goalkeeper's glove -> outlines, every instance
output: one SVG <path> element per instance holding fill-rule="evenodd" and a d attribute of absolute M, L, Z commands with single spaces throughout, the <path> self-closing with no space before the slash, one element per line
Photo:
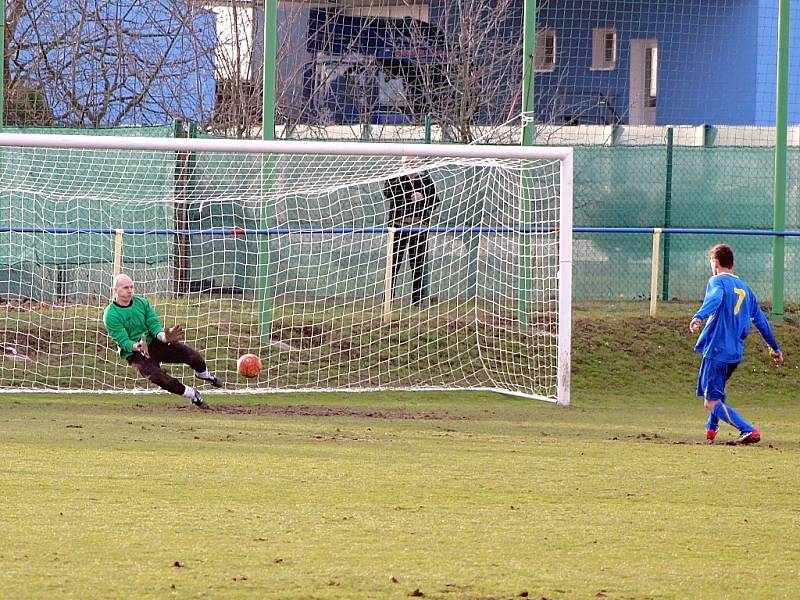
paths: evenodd
<path fill-rule="evenodd" d="M 142 334 L 139 342 L 133 345 L 133 350 L 138 352 L 147 358 L 150 358 L 148 345 L 147 343 L 146 334 Z"/>
<path fill-rule="evenodd" d="M 184 338 L 184 333 L 183 329 L 181 325 L 176 325 L 165 329 L 157 334 L 157 338 L 162 342 L 167 344 L 180 341 Z"/>

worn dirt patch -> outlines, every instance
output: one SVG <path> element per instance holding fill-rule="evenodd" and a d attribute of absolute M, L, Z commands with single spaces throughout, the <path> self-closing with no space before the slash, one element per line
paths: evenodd
<path fill-rule="evenodd" d="M 268 405 L 221 405 L 210 407 L 209 411 L 226 414 L 272 415 L 287 416 L 334 417 L 349 417 L 394 420 L 469 420 L 469 417 L 462 415 L 456 415 L 445 412 L 424 411 L 388 410 L 360 409 L 307 405 L 288 405 L 284 406 Z"/>

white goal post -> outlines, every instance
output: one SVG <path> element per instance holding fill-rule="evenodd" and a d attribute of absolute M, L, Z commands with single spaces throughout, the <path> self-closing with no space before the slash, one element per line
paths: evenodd
<path fill-rule="evenodd" d="M 113 276 L 120 271 L 132 275 L 137 293 L 148 297 L 165 325 L 181 323 L 187 329 L 187 342 L 204 354 L 211 368 L 227 381 L 227 391 L 427 389 L 490 390 L 570 404 L 572 217 L 572 148 L 545 147 L 234 140 L 3 133 L 0 144 L 0 390 L 39 389 L 117 391 L 148 388 L 118 356 L 101 323 Z M 236 357 L 249 352 L 260 354 L 264 367 L 257 379 L 243 379 L 236 371 Z M 184 367 L 172 367 L 175 376 L 191 377 Z"/>

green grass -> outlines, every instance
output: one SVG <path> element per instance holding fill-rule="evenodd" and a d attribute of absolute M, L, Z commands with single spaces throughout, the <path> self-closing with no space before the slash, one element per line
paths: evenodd
<path fill-rule="evenodd" d="M 717 444 L 703 443 L 704 408 L 693 392 L 697 360 L 687 328 L 691 307 L 668 306 L 656 321 L 643 316 L 639 307 L 599 312 L 590 307 L 575 310 L 573 404 L 568 408 L 487 393 L 417 393 L 206 395 L 216 411 L 187 410 L 179 398 L 163 395 L 3 394 L 0 403 L 0 598 L 407 598 L 416 592 L 435 599 L 542 598 L 794 598 L 800 573 L 799 390 L 793 351 L 800 346 L 800 333 L 792 321 L 776 329 L 788 357 L 786 366 L 773 369 L 755 332 L 745 362 L 732 378 L 730 402 L 760 427 L 765 440 L 755 447 L 726 446 L 735 433 L 724 425 Z"/>
<path fill-rule="evenodd" d="M 453 301 L 437 303 L 425 309 L 397 308 L 390 323 L 383 323 L 382 304 L 363 302 L 314 307 L 298 302 L 276 303 L 272 310 L 271 336 L 261 338 L 257 303 L 218 298 L 178 299 L 160 297 L 152 300 L 164 324 L 180 323 L 185 326 L 187 339 L 227 381 L 243 386 L 279 389 L 317 388 L 323 378 L 327 386 L 341 389 L 363 387 L 366 379 L 369 387 L 453 386 L 496 387 L 487 373 L 485 364 L 519 355 L 519 362 L 533 361 L 537 348 L 528 341 L 542 332 L 515 331 L 513 324 L 500 324 L 497 311 L 480 313 L 480 324 L 475 318 L 483 308 Z M 129 369 L 119 357 L 102 324 L 103 306 L 34 304 L 22 311 L 17 305 L 0 306 L 0 345 L 15 349 L 19 356 L 0 351 L 0 379 L 5 387 L 44 389 L 94 385 L 104 391 L 122 386 Z M 265 366 L 258 380 L 245 380 L 236 374 L 236 360 L 242 353 L 258 353 Z M 503 339 L 502 351 L 478 347 L 478 335 Z M 449 364 L 449 369 L 438 369 L 438 364 Z M 83 378 L 81 384 L 74 384 L 75 377 Z M 417 359 L 409 366 L 408 355 Z"/>
<path fill-rule="evenodd" d="M 566 409 L 488 394 L 438 394 L 274 396 L 247 399 L 276 407 L 297 402 L 350 407 L 350 416 L 206 413 L 181 409 L 168 397 L 4 396 L 0 416 L 2 430 L 0 580 L 3 597 L 113 597 L 404 598 L 418 589 L 429 598 L 560 598 L 670 598 L 791 597 L 796 591 L 800 545 L 797 510 L 800 418 L 794 401 L 756 398 L 738 404 L 761 425 L 766 440 L 757 448 L 701 444 L 703 411 L 691 398 L 634 400 L 611 397 Z M 356 413 L 375 409 L 431 413 L 439 419 L 370 418 Z"/>

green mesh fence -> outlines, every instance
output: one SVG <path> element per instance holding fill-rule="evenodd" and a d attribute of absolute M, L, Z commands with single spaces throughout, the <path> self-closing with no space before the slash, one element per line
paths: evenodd
<path fill-rule="evenodd" d="M 52 299 L 66 296 L 86 274 L 87 265 L 111 265 L 114 249 L 113 234 L 83 233 L 60 233 L 69 230 L 113 230 L 121 227 L 136 228 L 141 222 L 167 229 L 174 227 L 173 208 L 168 202 L 155 207 L 159 214 L 153 219 L 153 207 L 137 202 L 141 187 L 160 189 L 165 199 L 175 195 L 175 159 L 153 155 L 132 157 L 131 152 L 113 151 L 97 151 L 79 161 L 67 151 L 49 150 L 46 163 L 36 158 L 42 152 L 16 149 L 0 149 L 0 178 L 5 184 L 0 191 L 0 224 L 15 231 L 0 232 L 0 295 L 15 298 Z M 139 235 L 128 240 L 125 251 L 127 260 L 152 265 L 164 264 L 172 260 L 173 242 L 169 236 Z M 91 130 L 91 134 L 160 137 L 172 134 L 172 127 Z M 54 133 L 51 129 L 40 128 L 6 129 L 7 132 Z M 85 129 L 58 129 L 56 133 L 68 135 L 87 134 Z M 58 179 L 60 188 L 57 193 L 40 182 Z M 107 197 L 113 189 L 114 202 Z"/>
<path fill-rule="evenodd" d="M 276 95 L 263 101 L 263 3 L 220 2 L 214 9 L 186 0 L 45 1 L 21 5 L 7 1 L 4 125 L 42 132 L 172 136 L 174 118 L 198 123 L 200 136 L 261 137 L 262 106 L 274 112 L 277 138 L 334 140 L 520 143 L 522 94 L 530 91 L 527 119 L 537 144 L 575 146 L 575 225 L 591 227 L 656 226 L 761 229 L 772 228 L 778 23 L 777 1 L 721 2 L 706 0 L 434 0 L 424 4 L 391 0 L 351 0 L 334 3 L 277 3 L 276 78 Z M 215 185 L 238 193 L 209 202 L 218 175 L 207 170 L 208 157 L 195 156 L 186 178 L 176 181 L 176 165 L 129 166 L 128 182 L 159 180 L 165 197 L 185 199 L 187 215 L 164 209 L 164 228 L 188 221 L 206 226 L 250 227 L 259 220 L 245 198 L 260 193 L 258 177 L 244 173 Z M 649 236 L 597 233 L 576 235 L 576 299 L 634 299 L 649 295 Z M 103 183 L 102 173 L 73 173 L 67 164 L 63 176 L 74 180 L 75 199 L 61 199 L 21 192 L 18 186 L 0 191 L 0 224 L 57 227 L 113 227 L 139 219 L 135 206 L 110 206 L 91 192 Z M 181 242 L 186 279 L 201 282 L 235 274 L 225 285 L 247 289 L 257 254 L 256 241 L 193 235 L 181 240 L 143 236 L 129 240 L 129 261 L 162 266 L 170 278 L 175 244 Z M 30 263 L 49 269 L 47 280 L 70 279 L 62 270 L 89 261 L 108 260 L 109 242 L 82 235 L 66 246 L 53 234 L 0 233 L 0 260 L 12 292 L 31 277 Z M 800 4 L 791 4 L 789 48 L 787 229 L 800 229 L 797 189 L 799 185 L 800 105 L 796 92 L 800 76 Z M 665 297 L 699 297 L 705 277 L 705 251 L 719 236 L 669 235 L 664 259 L 670 275 Z M 762 297 L 770 296 L 771 240 L 765 237 L 724 237 L 734 241 L 741 268 L 754 268 L 751 278 Z M 795 241 L 786 242 L 786 299 L 797 300 Z M 24 186 L 28 166 L 11 162 L 1 166 Z M 375 210 L 363 222 L 381 224 L 381 202 L 375 187 Z M 527 80 L 523 72 L 524 41 L 533 47 Z M 225 256 L 231 267 L 202 258 L 214 254 Z M 674 129 L 675 144 L 667 147 L 667 128 Z M 300 266 L 301 257 L 284 255 L 282 259 Z M 136 198 L 135 185 L 121 195 Z M 476 215 L 457 215 L 470 224 Z M 442 223 L 454 220 L 445 210 Z"/>
<path fill-rule="evenodd" d="M 672 152 L 672 170 L 667 171 L 667 146 L 624 146 L 620 147 L 578 147 L 575 156 L 575 225 L 587 227 L 662 227 L 716 229 L 771 229 L 773 220 L 772 191 L 774 172 L 774 149 L 766 147 L 673 147 Z M 576 234 L 575 279 L 576 299 L 643 299 L 649 297 L 652 238 L 648 234 Z M 748 269 L 748 279 L 763 298 L 771 297 L 772 237 L 752 236 L 670 234 L 663 268 L 668 270 L 668 289 L 660 288 L 665 298 L 698 298 L 708 275 L 706 254 L 709 247 L 721 241 L 732 243 L 740 259 L 740 271 Z M 787 229 L 797 229 L 798 198 L 789 196 Z M 787 270 L 787 298 L 797 299 L 798 289 Z M 797 181 L 797 159 L 790 163 L 790 180 Z M 791 268 L 794 262 L 791 245 L 787 252 L 787 267 Z M 668 181 L 672 193 L 667 200 Z"/>
<path fill-rule="evenodd" d="M 9 227 L 38 229 L 0 233 L 0 264 L 6 273 L 1 293 L 26 297 L 32 294 L 59 295 L 46 280 L 68 288 L 91 266 L 113 261 L 113 233 L 60 233 L 68 229 L 137 231 L 125 238 L 124 265 L 164 269 L 160 292 L 178 289 L 176 279 L 182 279 L 187 291 L 206 291 L 223 288 L 247 294 L 257 286 L 260 241 L 254 236 L 221 236 L 201 233 L 213 229 L 260 230 L 260 158 L 250 155 L 135 153 L 119 151 L 88 151 L 79 167 L 66 151 L 50 151 L 46 162 L 31 159 L 33 151 L 6 150 L 2 155 L 3 178 L 14 184 L 0 192 L 0 216 Z M 771 185 L 774 155 L 769 147 L 672 147 L 672 168 L 667 168 L 668 146 L 578 146 L 575 151 L 574 218 L 576 227 L 648 227 L 770 229 L 772 217 Z M 338 227 L 344 221 L 355 227 L 384 227 L 387 219 L 381 181 L 362 182 L 321 193 L 280 192 L 297 182 L 281 179 L 281 173 L 308 173 L 313 186 L 313 170 L 334 170 L 339 159 L 330 157 L 283 157 L 276 161 L 271 191 L 283 227 L 289 230 Z M 576 233 L 574 292 L 575 300 L 635 300 L 649 297 L 652 239 L 649 234 Z M 379 294 L 383 281 L 363 266 L 381 261 L 385 250 L 381 233 L 366 237 L 354 256 L 336 235 L 306 234 L 303 243 L 276 235 L 274 256 L 284 277 L 276 289 L 277 294 L 297 294 L 300 290 L 285 286 L 287 281 L 324 281 L 325 263 L 311 264 L 310 257 L 326 256 L 326 262 L 349 264 L 350 274 L 330 289 L 322 283 L 313 288 L 316 295 L 347 295 L 357 289 Z M 771 237 L 670 234 L 664 261 L 668 283 L 660 288 L 664 298 L 699 298 L 707 275 L 706 248 L 721 240 L 734 244 L 742 271 L 763 298 L 770 298 Z M 505 226 L 494 215 L 505 211 L 501 201 L 482 202 L 492 191 L 484 180 L 463 170 L 453 174 L 445 169 L 431 172 L 442 199 L 431 225 L 445 227 Z M 475 284 L 475 275 L 457 266 L 460 259 L 467 265 L 470 253 L 482 251 L 468 233 L 434 235 L 429 256 L 432 272 L 449 275 L 430 281 L 431 289 L 460 295 Z M 793 277 L 795 244 L 790 241 L 787 252 L 787 300 L 797 300 L 798 290 Z M 790 228 L 797 225 L 797 200 L 789 198 Z M 186 227 L 183 251 L 178 250 L 179 236 L 167 232 Z M 58 181 L 58 194 L 40 186 L 39 181 Z M 487 259 L 481 267 L 487 272 L 504 270 Z M 798 160 L 791 161 L 790 178 L 797 180 Z M 144 188 L 150 201 L 156 195 L 160 202 L 139 203 Z M 486 280 L 502 280 L 495 274 Z"/>

